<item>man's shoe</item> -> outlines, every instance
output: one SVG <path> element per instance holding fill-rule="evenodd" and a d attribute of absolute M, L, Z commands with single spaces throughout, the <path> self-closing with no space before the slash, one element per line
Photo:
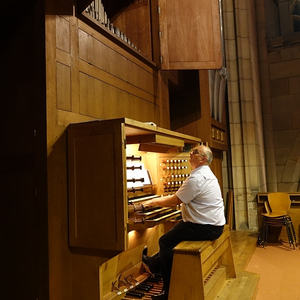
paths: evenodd
<path fill-rule="evenodd" d="M 163 290 L 162 292 L 156 295 L 152 295 L 152 300 L 168 300 L 168 296 Z"/>
<path fill-rule="evenodd" d="M 151 257 L 144 255 L 142 255 L 142 260 L 145 264 L 149 266 L 151 263 Z"/>
<path fill-rule="evenodd" d="M 142 252 L 142 260 L 148 267 L 150 263 L 150 257 L 148 257 L 148 248 L 149 247 L 145 246 Z"/>
<path fill-rule="evenodd" d="M 161 273 L 160 264 L 159 252 L 153 256 L 148 256 L 143 254 L 142 257 L 142 262 L 146 264 L 149 268 L 152 274 L 153 273 Z"/>
<path fill-rule="evenodd" d="M 150 263 L 151 265 L 151 259 L 152 258 L 148 257 L 147 253 L 148 255 L 148 248 L 149 247 L 145 246 L 142 252 L 142 262 L 145 263 L 148 267 Z"/>
<path fill-rule="evenodd" d="M 143 250 L 142 253 L 143 257 L 144 255 L 147 256 L 148 254 L 148 249 L 147 245 L 145 245 Z"/>

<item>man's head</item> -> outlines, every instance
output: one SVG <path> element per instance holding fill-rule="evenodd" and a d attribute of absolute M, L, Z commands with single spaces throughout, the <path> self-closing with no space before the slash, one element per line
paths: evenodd
<path fill-rule="evenodd" d="M 194 169 L 200 166 L 204 165 L 208 165 L 212 162 L 213 156 L 212 152 L 208 146 L 201 145 L 192 149 L 192 150 L 190 153 L 190 162 L 192 169 Z"/>

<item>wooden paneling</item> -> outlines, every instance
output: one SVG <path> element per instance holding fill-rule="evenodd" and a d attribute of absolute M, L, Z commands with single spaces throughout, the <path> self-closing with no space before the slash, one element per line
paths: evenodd
<path fill-rule="evenodd" d="M 151 9 L 150 4 L 150 0 L 134 0 L 129 6 L 124 9 L 117 15 L 113 17 L 111 21 L 113 22 L 114 26 L 118 27 L 122 32 L 126 33 L 126 35 L 140 50 L 144 56 L 152 60 L 152 53 L 151 30 L 151 25 L 150 11 Z"/>
<path fill-rule="evenodd" d="M 79 30 L 79 57 L 90 65 L 105 72 L 107 78 L 113 77 L 127 83 L 132 86 L 131 88 L 135 87 L 150 94 L 153 100 L 154 91 L 153 78 L 153 72 L 150 72 L 137 64 L 129 58 L 122 55 L 116 50 L 111 48 L 102 41 L 96 39 L 86 32 Z"/>
<path fill-rule="evenodd" d="M 222 62 L 221 47 L 220 22 L 218 0 L 213 0 L 209 1 L 205 0 L 187 0 L 183 1 L 177 0 L 159 0 L 160 10 L 161 51 L 162 59 L 162 69 L 215 69 L 220 68 Z"/>
<path fill-rule="evenodd" d="M 64 17 L 56 16 L 56 26 L 59 30 L 57 32 L 56 38 L 56 42 L 57 48 L 69 53 L 70 51 L 70 26 L 69 17 Z"/>
<path fill-rule="evenodd" d="M 158 1 L 151 1 L 151 22 L 152 34 L 151 32 L 152 38 L 152 61 L 156 63 L 158 66 L 160 63 L 160 47 L 159 28 L 159 24 L 158 5 Z"/>
<path fill-rule="evenodd" d="M 124 140 L 122 127 L 113 126 L 113 124 L 104 125 L 97 123 L 87 123 L 83 125 L 76 125 L 68 127 L 68 137 L 69 205 L 70 209 L 69 221 L 70 233 L 69 240 L 70 246 L 92 249 L 119 251 L 125 250 L 126 242 L 123 227 L 125 217 L 123 199 L 124 197 L 122 188 L 124 179 Z"/>
<path fill-rule="evenodd" d="M 159 101 L 159 105 L 160 109 L 159 110 L 159 114 L 160 126 L 164 127 L 165 128 L 170 128 L 170 116 L 169 101 L 165 101 L 170 98 L 169 97 L 168 84 L 168 78 L 166 72 L 160 71 L 158 73 L 157 86 L 158 84 L 157 93 L 157 100 Z"/>
<path fill-rule="evenodd" d="M 79 49 L 78 54 L 79 58 L 89 62 L 92 60 L 91 55 L 93 43 L 93 37 L 84 31 L 80 29 L 78 31 L 78 38 L 79 42 L 78 49 Z M 101 47 L 106 47 L 101 42 L 98 47 L 99 55 L 103 57 L 104 55 L 103 51 Z"/>
<path fill-rule="evenodd" d="M 214 156 L 213 160 L 211 164 L 211 168 L 213 172 L 218 179 L 219 184 L 221 188 L 222 193 L 223 191 L 223 182 L 222 169 L 222 165 L 223 155 L 222 151 L 213 151 L 213 156 Z M 223 198 L 225 198 L 225 195 L 223 195 Z"/>
<path fill-rule="evenodd" d="M 56 109 L 69 111 L 90 117 L 99 118 L 106 118 L 127 117 L 137 119 L 143 121 L 152 121 L 159 124 L 159 107 L 164 103 L 156 101 L 157 93 L 157 74 L 154 70 L 142 63 L 137 59 L 116 45 L 75 18 L 69 17 L 55 17 L 56 28 L 56 51 L 57 71 L 55 83 L 56 87 Z"/>
<path fill-rule="evenodd" d="M 67 111 L 71 111 L 71 80 L 70 67 L 62 64 L 61 63 L 57 63 L 56 67 L 57 71 L 57 109 L 65 110 Z"/>
<path fill-rule="evenodd" d="M 139 115 L 141 121 L 150 121 L 156 119 L 156 106 L 140 97 L 137 97 L 131 93 L 126 92 L 126 90 L 121 89 L 90 76 L 84 73 L 80 73 L 80 112 L 81 114 L 97 118 L 104 118 L 106 119 L 126 116 L 133 119 L 135 116 Z"/>
<path fill-rule="evenodd" d="M 167 145 L 173 147 L 184 147 L 184 141 L 176 138 L 171 137 L 167 137 L 163 135 L 155 134 L 146 134 L 148 135 L 143 135 L 131 136 L 127 137 L 126 141 L 127 141 L 128 144 L 135 144 L 150 143 L 154 143 L 162 145 Z"/>
<path fill-rule="evenodd" d="M 127 92 L 131 94 L 139 97 L 150 102 L 154 102 L 153 95 L 150 94 L 141 89 L 130 84 L 124 80 L 122 80 L 117 77 L 107 73 L 101 70 L 82 61 L 79 61 L 79 65 L 80 71 L 91 76 L 104 82 L 119 89 Z"/>
<path fill-rule="evenodd" d="M 68 34 L 73 36 L 70 52 L 75 54 L 71 56 L 67 51 L 67 44 L 59 46 L 65 50 L 56 49 L 56 58 L 61 64 L 70 66 L 70 75 L 62 65 L 58 65 L 57 84 L 57 101 L 59 109 L 68 110 L 97 118 L 112 118 L 125 116 L 145 121 L 152 121 L 157 122 L 159 116 L 155 98 L 157 93 L 155 83 L 157 76 L 155 72 L 124 51 L 111 43 L 98 33 L 94 34 L 91 29 L 83 26 L 87 30 L 78 29 L 77 24 L 74 19 L 70 18 L 71 26 L 66 26 L 67 19 L 56 17 L 56 26 L 58 22 L 64 24 L 61 28 L 57 26 L 57 36 L 62 36 L 67 33 L 66 28 L 71 28 Z M 77 43 L 73 32 L 77 27 Z M 56 42 L 62 44 L 58 37 Z M 69 40 L 68 35 L 64 39 Z M 72 83 L 70 86 L 70 76 Z"/>
<path fill-rule="evenodd" d="M 92 77 L 89 76 L 83 73 L 80 73 L 80 89 L 79 87 L 80 92 L 80 96 L 79 100 L 80 104 L 80 110 L 79 110 L 81 114 L 91 116 L 96 118 L 101 116 L 101 115 L 103 108 L 101 104 L 99 108 L 97 99 L 95 96 L 95 82 Z M 99 98 L 101 99 L 102 95 L 101 90 L 98 88 L 97 90 Z"/>

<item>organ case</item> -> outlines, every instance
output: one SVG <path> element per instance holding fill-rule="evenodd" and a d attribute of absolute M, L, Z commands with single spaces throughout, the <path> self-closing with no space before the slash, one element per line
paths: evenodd
<path fill-rule="evenodd" d="M 161 128 L 151 123 L 144 123 L 125 118 L 111 120 L 95 121 L 74 124 L 70 124 L 67 130 L 68 142 L 69 242 L 69 246 L 89 250 L 104 251 L 107 257 L 111 257 L 118 253 L 128 250 L 146 241 L 142 240 L 129 244 L 129 231 L 134 229 L 145 230 L 166 221 L 175 221 L 179 216 L 178 211 L 169 209 L 149 219 L 147 212 L 132 215 L 128 214 L 132 203 L 139 204 L 150 197 L 174 193 L 188 176 L 190 171 L 188 163 L 189 150 L 202 141 L 198 138 Z M 136 169 L 140 172 L 136 177 L 132 177 L 132 173 Z"/>

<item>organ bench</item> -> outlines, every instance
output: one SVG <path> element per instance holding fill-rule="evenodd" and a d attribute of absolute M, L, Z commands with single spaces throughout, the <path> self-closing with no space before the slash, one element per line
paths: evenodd
<path fill-rule="evenodd" d="M 184 241 L 180 243 L 174 248 L 174 252 L 169 295 L 169 300 L 182 300 L 186 299 L 191 300 L 210 299 L 214 299 L 222 287 L 225 282 L 226 278 L 235 278 L 236 276 L 232 252 L 229 226 L 225 225 L 223 234 L 216 241 Z"/>

